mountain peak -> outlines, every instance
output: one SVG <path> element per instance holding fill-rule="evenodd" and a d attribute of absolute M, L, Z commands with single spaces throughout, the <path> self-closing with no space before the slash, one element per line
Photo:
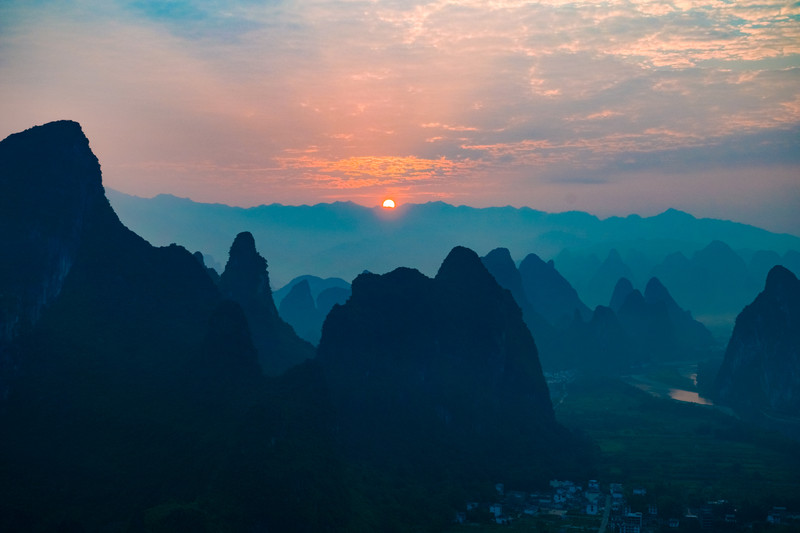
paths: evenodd
<path fill-rule="evenodd" d="M 249 232 L 241 232 L 236 237 L 230 249 L 229 258 L 220 280 L 221 288 L 226 295 L 241 303 L 253 298 L 262 298 L 268 295 L 271 301 L 271 294 L 267 269 L 267 261 L 257 252 L 253 235 Z"/>
<path fill-rule="evenodd" d="M 673 219 L 690 220 L 695 220 L 695 217 L 692 215 L 683 211 L 674 208 L 670 208 L 655 216 Z"/>
<path fill-rule="evenodd" d="M 525 293 L 534 310 L 539 313 L 551 324 L 555 324 L 563 320 L 572 320 L 576 309 L 578 310 L 583 318 L 588 319 L 592 313 L 580 299 L 577 292 L 567 280 L 556 270 L 553 262 L 544 262 L 536 253 L 529 253 L 518 266 Z"/>
<path fill-rule="evenodd" d="M 652 277 L 647 284 L 644 295 L 645 300 L 650 303 L 663 302 L 670 304 L 674 304 L 674 300 L 667 289 L 657 277 Z"/>
<path fill-rule="evenodd" d="M 0 213 L 3 219 L 0 223 L 0 239 L 6 252 L 19 258 L 25 258 L 24 262 L 0 261 L 0 295 L 8 304 L 7 314 L 0 312 L 0 341 L 18 335 L 20 324 L 34 324 L 41 312 L 61 290 L 63 283 L 72 267 L 88 227 L 110 229 L 119 223 L 105 198 L 99 163 L 78 123 L 70 121 L 58 121 L 35 127 L 10 136 L 0 142 Z"/>
<path fill-rule="evenodd" d="M 608 265 L 612 265 L 616 266 L 625 264 L 619 252 L 616 248 L 611 248 L 604 263 Z"/>
<path fill-rule="evenodd" d="M 462 246 L 456 246 L 449 253 L 441 265 L 435 279 L 439 281 L 462 284 L 461 283 L 473 284 L 481 280 L 492 277 L 481 261 L 477 253 L 470 249 Z"/>
<path fill-rule="evenodd" d="M 484 257 L 484 259 L 492 262 L 503 263 L 507 264 L 510 261 L 513 266 L 513 260 L 511 256 L 510 251 L 506 248 L 499 247 L 492 250 Z"/>
<path fill-rule="evenodd" d="M 482 258 L 482 262 L 486 268 L 495 279 L 500 286 L 509 290 L 512 294 L 518 305 L 524 310 L 528 309 L 530 305 L 525 294 L 520 274 L 507 248 L 496 248 L 489 252 L 486 256 Z"/>
<path fill-rule="evenodd" d="M 696 252 L 695 256 L 709 256 L 738 257 L 734 250 L 725 242 L 718 240 L 713 240 L 703 249 Z"/>
<path fill-rule="evenodd" d="M 224 271 L 220 277 L 219 287 L 224 295 L 240 304 L 247 318 L 262 368 L 267 375 L 279 375 L 289 368 L 313 356 L 313 346 L 298 337 L 292 329 L 279 315 L 275 305 L 270 285 L 266 259 L 257 252 L 253 235 L 248 232 L 241 232 L 236 237 L 230 249 L 229 258 Z"/>
<path fill-rule="evenodd" d="M 66 120 L 47 123 L 9 136 L 2 141 L 4 158 L 14 157 L 6 160 L 4 171 L 0 176 L 3 186 L 13 187 L 16 191 L 7 191 L 0 199 L 0 205 L 17 201 L 10 194 L 19 193 L 23 188 L 38 187 L 36 198 L 46 201 L 50 193 L 57 195 L 76 195 L 86 191 L 87 187 L 102 191 L 102 180 L 98 160 L 89 147 L 89 142 L 78 123 Z M 23 175 L 25 179 L 17 179 Z"/>
<path fill-rule="evenodd" d="M 506 480 L 522 471 L 510 458 L 523 457 L 523 470 L 533 463 L 540 473 L 542 464 L 553 461 L 553 451 L 568 441 L 549 441 L 558 430 L 534 341 L 509 293 L 501 289 L 472 250 L 462 247 L 452 248 L 434 280 L 410 268 L 398 268 L 384 275 L 362 274 L 353 281 L 351 299 L 329 312 L 318 349 L 318 361 L 328 377 L 337 410 L 341 415 L 337 427 L 345 453 L 405 468 L 425 457 L 434 476 L 447 476 L 455 465 L 485 464 L 485 458 L 500 456 L 504 461 L 488 460 L 489 467 L 473 475 Z M 505 464 L 514 464 L 514 471 L 505 470 Z M 530 453 L 538 445 L 541 453 Z"/>
<path fill-rule="evenodd" d="M 785 294 L 789 292 L 790 288 L 795 286 L 798 282 L 798 278 L 790 271 L 781 265 L 775 265 L 769 272 L 766 279 L 765 288 L 765 292 L 777 295 Z"/>
<path fill-rule="evenodd" d="M 644 297 L 638 289 L 635 289 L 629 293 L 625 299 L 620 309 L 620 312 L 632 314 L 640 314 L 646 305 Z"/>
<path fill-rule="evenodd" d="M 257 255 L 255 240 L 252 234 L 248 231 L 238 233 L 231 246 L 231 254 L 242 255 Z"/>
<path fill-rule="evenodd" d="M 28 136 L 33 135 L 58 137 L 62 139 L 67 139 L 71 137 L 80 140 L 87 140 L 79 123 L 71 120 L 57 120 L 40 125 L 32 127 L 22 132 L 11 135 L 10 138 L 17 136 Z"/>
<path fill-rule="evenodd" d="M 621 307 L 630 293 L 633 292 L 634 288 L 629 278 L 621 277 L 616 284 L 611 298 L 609 307 L 615 311 L 619 311 Z"/>
<path fill-rule="evenodd" d="M 719 401 L 736 407 L 771 411 L 793 415 L 800 411 L 800 361 L 797 356 L 800 351 L 800 282 L 795 275 L 783 266 L 777 265 L 768 272 L 764 290 L 737 316 L 735 326 L 726 350 L 725 357 L 716 380 L 717 397 Z"/>

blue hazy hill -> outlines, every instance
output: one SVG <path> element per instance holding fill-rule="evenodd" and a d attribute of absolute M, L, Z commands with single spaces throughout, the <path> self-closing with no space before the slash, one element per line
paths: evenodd
<path fill-rule="evenodd" d="M 271 273 L 275 289 L 303 274 L 351 280 L 365 269 L 380 274 L 401 266 L 410 266 L 432 276 L 437 270 L 441 251 L 461 244 L 484 254 L 497 247 L 506 247 L 514 257 L 523 257 L 532 252 L 544 258 L 553 258 L 565 250 L 582 255 L 593 254 L 604 258 L 615 248 L 627 259 L 632 249 L 655 265 L 674 252 L 690 257 L 714 241 L 723 241 L 735 250 L 767 250 L 782 255 L 791 250 L 800 250 L 800 237 L 773 233 L 750 225 L 715 219 L 700 219 L 673 209 L 652 217 L 631 216 L 602 219 L 583 212 L 548 213 L 528 208 L 501 207 L 483 208 L 450 205 L 442 202 L 402 205 L 391 211 L 379 207 L 369 208 L 348 202 L 297 206 L 275 204 L 246 208 L 199 203 L 169 195 L 141 198 L 109 190 L 108 196 L 121 221 L 155 245 L 165 245 L 175 242 L 208 255 L 218 262 L 223 260 L 233 237 L 242 231 L 250 231 L 271 259 Z"/>

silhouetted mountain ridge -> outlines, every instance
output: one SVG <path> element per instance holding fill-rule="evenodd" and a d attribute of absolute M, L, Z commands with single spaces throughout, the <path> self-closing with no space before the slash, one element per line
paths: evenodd
<path fill-rule="evenodd" d="M 630 365 L 637 364 L 707 356 L 714 345 L 711 333 L 688 312 L 680 307 L 663 284 L 656 278 L 651 278 L 643 294 L 626 278 L 619 278 L 613 290 L 609 307 L 600 305 L 592 312 L 582 303 L 569 283 L 557 270 L 553 261 L 546 263 L 534 254 L 529 254 L 516 269 L 508 249 L 495 249 L 482 259 L 499 284 L 509 290 L 523 311 L 524 320 L 535 337 L 543 366 L 547 371 L 571 370 L 613 373 L 629 371 Z M 532 292 L 537 298 L 529 298 Z"/>
<path fill-rule="evenodd" d="M 4 256 L 5 284 L 30 300 L 2 299 L 2 317 L 11 317 L 32 300 L 39 307 L 4 345 L 14 364 L 0 368 L 5 389 L 0 401 L 0 529 L 11 531 L 125 530 L 148 518 L 151 527 L 203 531 L 224 517 L 231 530 L 251 530 L 255 526 L 284 530 L 311 529 L 349 521 L 340 514 L 349 504 L 345 492 L 328 424 L 318 413 L 325 399 L 293 393 L 304 388 L 292 383 L 303 370 L 269 384 L 260 373 L 244 312 L 237 303 L 226 301 L 199 260 L 179 245 L 155 248 L 121 224 L 102 192 L 100 169 L 77 123 L 56 122 L 28 130 L 0 142 L 0 202 L 12 199 L 14 205 L 0 211 L 3 245 L 20 245 L 19 252 Z M 332 492 L 320 500 L 322 483 Z M 311 466 L 310 471 L 299 467 L 298 459 Z"/>
<path fill-rule="evenodd" d="M 472 480 L 505 479 L 528 485 L 543 482 L 551 468 L 565 468 L 563 450 L 576 450 L 577 442 L 557 424 L 539 362 L 535 344 L 510 293 L 500 288 L 473 251 L 458 246 L 447 256 L 435 278 L 429 278 L 416 270 L 402 267 L 383 275 L 363 274 L 354 279 L 351 298 L 343 305 L 334 307 L 326 319 L 317 357 L 328 377 L 341 423 L 341 435 L 350 454 L 367 458 L 371 464 L 405 468 L 418 462 L 431 478 L 472 476 Z M 575 467 L 581 466 L 578 452 Z"/>
<path fill-rule="evenodd" d="M 347 203 L 319 204 L 312 206 L 263 205 L 246 209 L 215 204 L 202 204 L 163 195 L 150 200 L 111 191 L 110 197 L 121 218 L 153 243 L 160 244 L 179 242 L 217 258 L 226 253 L 230 235 L 247 229 L 262 243 L 269 243 L 273 277 L 283 283 L 308 271 L 308 265 L 315 265 L 314 275 L 352 280 L 362 270 L 387 272 L 401 265 L 413 266 L 430 275 L 436 272 L 441 251 L 462 244 L 483 254 L 501 245 L 509 249 L 514 257 L 522 257 L 534 251 L 541 257 L 555 257 L 566 248 L 582 253 L 599 253 L 604 257 L 612 247 L 621 251 L 636 248 L 659 260 L 668 254 L 679 251 L 688 256 L 715 240 L 724 241 L 735 249 L 772 249 L 782 254 L 791 249 L 800 250 L 800 237 L 773 233 L 740 223 L 709 219 L 701 219 L 673 210 L 651 217 L 628 216 L 603 219 L 583 212 L 549 213 L 529 208 L 500 207 L 477 208 L 434 202 L 423 204 L 402 204 L 392 211 Z"/>
<path fill-rule="evenodd" d="M 250 232 L 242 232 L 237 235 L 231 247 L 228 261 L 219 281 L 219 286 L 223 294 L 241 305 L 247 317 L 253 337 L 254 343 L 258 351 L 260 364 L 266 375 L 279 375 L 288 369 L 314 356 L 313 346 L 298 337 L 293 329 L 279 315 L 272 296 L 267 268 L 267 261 L 257 252 L 254 238 Z"/>
<path fill-rule="evenodd" d="M 99 203 L 105 201 L 102 184 L 99 178 L 99 164 L 78 124 L 70 121 L 59 121 L 44 127 L 36 127 L 8 137 L 0 145 L 0 214 L 0 240 L 3 244 L 3 253 L 14 257 L 15 261 L 0 260 L 0 297 L 4 314 L 0 316 L 0 345 L 9 341 L 36 322 L 44 309 L 59 293 L 75 261 L 84 231 Z M 59 181 L 51 182 L 47 179 L 57 172 Z"/>
<path fill-rule="evenodd" d="M 0 199 L 13 198 L 23 212 L 0 210 L 3 237 L 27 252 L 4 255 L 10 297 L 0 300 L 7 338 L 3 340 L 2 392 L 0 406 L 0 529 L 13 531 L 410 531 L 446 529 L 469 491 L 481 492 L 501 479 L 519 486 L 538 486 L 551 477 L 584 478 L 588 473 L 588 447 L 556 423 L 532 338 L 511 295 L 498 286 L 472 250 L 454 248 L 433 280 L 412 269 L 399 269 L 384 276 L 365 274 L 356 279 L 351 300 L 334 306 L 325 325 L 320 358 L 291 366 L 280 377 L 266 378 L 260 370 L 278 362 L 286 367 L 314 352 L 278 316 L 270 286 L 266 259 L 258 252 L 253 234 L 237 230 L 225 270 L 218 279 L 204 265 L 204 258 L 174 243 L 158 249 L 122 225 L 103 194 L 99 167 L 76 123 L 52 123 L 23 133 L 0 144 Z M 19 315 L 37 306 L 22 328 Z"/>
<path fill-rule="evenodd" d="M 775 266 L 769 271 L 763 291 L 739 315 L 725 354 L 725 358 L 716 380 L 717 401 L 751 412 L 763 411 L 796 416 L 800 413 L 800 282 L 794 274 L 782 266 Z"/>

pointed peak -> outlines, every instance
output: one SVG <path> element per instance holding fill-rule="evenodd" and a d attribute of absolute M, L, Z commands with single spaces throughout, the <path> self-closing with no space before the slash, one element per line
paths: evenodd
<path fill-rule="evenodd" d="M 769 272 L 767 276 L 764 290 L 769 293 L 776 294 L 783 294 L 788 293 L 790 289 L 798 284 L 798 278 L 788 269 L 781 265 L 775 265 Z"/>
<path fill-rule="evenodd" d="M 504 248 L 496 248 L 483 257 L 481 261 L 489 272 L 499 281 L 501 278 L 506 280 L 519 276 L 516 265 L 513 260 L 508 249 Z"/>
<path fill-rule="evenodd" d="M 449 253 L 444 262 L 444 263 L 455 260 L 462 261 L 479 261 L 478 255 L 472 250 L 466 247 L 462 246 L 455 246 Z"/>
<path fill-rule="evenodd" d="M 292 313 L 314 311 L 316 307 L 308 279 L 303 279 L 292 286 L 288 293 L 282 300 L 279 309 L 279 313 L 286 318 L 286 313 Z"/>
<path fill-rule="evenodd" d="M 674 208 L 670 208 L 655 216 L 657 217 L 661 217 L 673 219 L 693 220 L 696 218 L 690 214 L 680 210 Z"/>
<path fill-rule="evenodd" d="M 644 296 L 646 302 L 653 303 L 661 302 L 672 303 L 675 301 L 667 289 L 657 277 L 652 277 L 648 282 L 646 286 Z"/>
<path fill-rule="evenodd" d="M 247 302 L 254 298 L 269 300 L 262 303 L 270 308 L 274 307 L 267 269 L 267 261 L 257 252 L 254 238 L 250 232 L 242 232 L 237 235 L 230 249 L 228 260 L 220 279 L 222 291 L 244 306 L 247 312 Z"/>
<path fill-rule="evenodd" d="M 251 233 L 247 231 L 237 234 L 231 247 L 230 252 L 231 254 L 246 253 L 256 253 L 255 239 Z"/>
<path fill-rule="evenodd" d="M 645 296 L 649 293 L 654 293 L 654 294 L 662 292 L 668 292 L 666 288 L 657 277 L 652 277 L 648 282 L 645 289 Z"/>
<path fill-rule="evenodd" d="M 701 250 L 701 252 L 710 252 L 731 254 L 735 254 L 732 248 L 726 243 L 722 241 L 718 240 L 712 240 L 706 247 Z"/>
<path fill-rule="evenodd" d="M 540 267 L 546 265 L 546 264 L 537 254 L 533 253 L 529 253 L 523 260 L 520 264 L 520 268 L 524 264 L 527 266 L 535 265 Z"/>
<path fill-rule="evenodd" d="M 609 252 L 605 262 L 608 263 L 614 262 L 615 263 L 622 263 L 623 261 L 621 256 L 619 252 L 616 248 L 611 248 Z"/>
<path fill-rule="evenodd" d="M 625 299 L 621 309 L 625 309 L 631 311 L 635 310 L 640 309 L 645 305 L 645 300 L 642 294 L 638 289 L 635 289 L 629 293 Z"/>
<path fill-rule="evenodd" d="M 490 261 L 505 262 L 511 261 L 513 264 L 513 260 L 511 256 L 510 251 L 506 248 L 499 247 L 490 251 L 484 258 L 485 259 Z"/>
<path fill-rule="evenodd" d="M 625 291 L 626 295 L 633 291 L 634 289 L 632 282 L 626 277 L 621 277 L 617 282 L 615 286 L 615 292 L 620 291 Z"/>
<path fill-rule="evenodd" d="M 244 231 L 238 234 L 235 238 L 230 248 L 228 261 L 225 268 L 225 272 L 231 270 L 239 270 L 246 264 L 248 269 L 257 271 L 266 270 L 267 264 L 266 260 L 258 253 L 253 235 L 249 232 Z"/>
<path fill-rule="evenodd" d="M 621 277 L 617 282 L 612 293 L 609 307 L 615 311 L 618 311 L 623 304 L 630 293 L 634 292 L 634 287 L 629 279 L 625 277 Z"/>
<path fill-rule="evenodd" d="M 289 292 L 290 295 L 294 294 L 299 295 L 307 295 L 311 298 L 311 291 L 310 284 L 308 279 L 303 279 L 298 282 L 292 286 Z"/>
<path fill-rule="evenodd" d="M 450 252 L 441 265 L 435 279 L 444 281 L 451 280 L 465 281 L 479 279 L 487 276 L 491 278 L 491 276 L 481 261 L 479 256 L 471 249 L 461 246 L 456 246 Z"/>

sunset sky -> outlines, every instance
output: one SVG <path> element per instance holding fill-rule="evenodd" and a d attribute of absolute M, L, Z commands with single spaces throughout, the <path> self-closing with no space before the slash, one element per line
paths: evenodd
<path fill-rule="evenodd" d="M 603 2 L 485 0 L 259 1 L 64 1 L 0 0 L 0 137 L 59 118 L 80 121 L 102 166 L 106 186 L 140 196 L 169 193 L 199 201 L 248 206 L 267 203 L 302 204 L 348 200 L 372 206 L 391 196 L 399 203 L 441 200 L 455 204 L 528 206 L 545 211 L 584 210 L 598 215 L 655 214 L 673 206 L 697 215 L 731 219 L 800 236 L 800 4 L 793 1 L 660 1 L 610 0 Z"/>

